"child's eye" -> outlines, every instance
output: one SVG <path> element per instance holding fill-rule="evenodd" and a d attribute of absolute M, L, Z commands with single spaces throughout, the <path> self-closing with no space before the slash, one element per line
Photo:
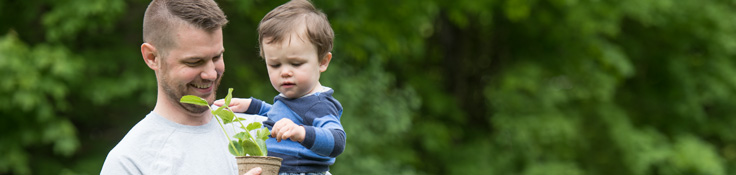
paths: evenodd
<path fill-rule="evenodd" d="M 277 68 L 280 67 L 280 64 L 269 64 L 269 66 L 273 68 Z"/>
<path fill-rule="evenodd" d="M 292 63 L 292 66 L 297 67 L 303 64 L 304 63 Z"/>

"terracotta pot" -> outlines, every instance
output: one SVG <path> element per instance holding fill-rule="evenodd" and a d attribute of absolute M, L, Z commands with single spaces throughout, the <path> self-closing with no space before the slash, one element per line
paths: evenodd
<path fill-rule="evenodd" d="M 245 174 L 249 170 L 256 167 L 261 167 L 262 171 L 261 175 L 278 175 L 279 170 L 281 165 L 282 158 L 269 156 L 236 156 L 236 159 L 238 167 L 239 175 Z"/>

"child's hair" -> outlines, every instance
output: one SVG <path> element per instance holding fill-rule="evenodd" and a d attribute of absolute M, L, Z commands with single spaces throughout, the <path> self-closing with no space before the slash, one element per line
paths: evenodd
<path fill-rule="evenodd" d="M 312 44 L 316 47 L 318 55 L 318 60 L 321 61 L 332 49 L 333 45 L 334 33 L 325 14 L 316 8 L 307 0 L 292 0 L 274 9 L 264 16 L 260 23 L 258 28 L 259 36 L 260 56 L 264 59 L 263 42 L 264 38 L 271 38 L 266 44 L 280 43 L 293 32 L 303 32 L 301 31 L 294 31 L 301 25 L 305 25 L 307 37 Z"/>

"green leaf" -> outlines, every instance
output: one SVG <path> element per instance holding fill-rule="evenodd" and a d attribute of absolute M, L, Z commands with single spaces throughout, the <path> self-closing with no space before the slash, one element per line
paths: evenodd
<path fill-rule="evenodd" d="M 257 140 L 261 140 L 264 141 L 268 139 L 270 134 L 270 131 L 266 128 L 261 128 L 261 129 L 257 131 Z M 265 143 L 264 144 L 265 146 Z"/>
<path fill-rule="evenodd" d="M 251 140 L 243 140 L 239 143 L 243 144 L 241 145 L 244 149 L 246 155 L 247 154 L 253 156 L 264 156 L 262 150 L 261 152 L 261 147 Z"/>
<path fill-rule="evenodd" d="M 249 132 L 240 132 L 233 136 L 233 138 L 235 138 L 241 140 L 248 140 L 252 137 L 251 136 Z"/>
<path fill-rule="evenodd" d="M 225 102 L 224 106 L 229 106 L 230 103 L 232 98 L 232 94 L 233 88 L 229 88 L 228 91 L 228 93 L 226 97 L 225 98 Z"/>
<path fill-rule="evenodd" d="M 209 106 L 208 102 L 205 100 L 197 96 L 191 95 L 185 95 L 187 96 L 183 96 L 180 100 L 181 103 L 185 103 L 198 105 L 203 106 Z"/>
<path fill-rule="evenodd" d="M 267 156 L 268 152 L 267 150 L 267 146 L 265 142 L 265 140 L 261 140 L 259 139 L 257 140 L 256 141 L 256 142 L 258 145 L 261 151 L 261 156 Z"/>
<path fill-rule="evenodd" d="M 222 106 L 218 107 L 214 112 L 213 110 L 212 114 L 218 114 L 219 113 L 227 107 L 225 106 Z"/>
<path fill-rule="evenodd" d="M 239 141 L 231 141 L 231 144 L 228 144 L 228 149 L 230 152 L 232 154 L 236 156 L 245 156 L 245 150 L 244 150 L 242 145 L 237 142 Z M 236 150 L 238 151 L 235 151 Z"/>
<path fill-rule="evenodd" d="M 213 114 L 219 117 L 223 120 L 223 124 L 225 124 L 232 123 L 235 116 L 235 114 L 231 111 L 224 109 L 220 109 L 218 108 Z M 220 108 L 222 108 L 221 106 Z"/>
<path fill-rule="evenodd" d="M 246 128 L 247 131 L 251 131 L 255 129 L 261 128 L 262 124 L 259 122 L 254 122 L 249 124 L 248 124 Z"/>
<path fill-rule="evenodd" d="M 241 117 L 237 117 L 237 115 L 233 120 L 233 122 L 246 121 L 247 119 Z M 241 128 L 245 129 L 246 128 L 241 126 Z"/>

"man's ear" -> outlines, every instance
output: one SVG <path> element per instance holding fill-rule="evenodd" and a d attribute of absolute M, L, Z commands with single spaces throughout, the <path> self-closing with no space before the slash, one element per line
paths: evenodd
<path fill-rule="evenodd" d="M 320 63 L 319 68 L 320 72 L 322 72 L 326 71 L 327 68 L 331 60 L 332 56 L 331 52 L 328 52 L 325 56 Z"/>
<path fill-rule="evenodd" d="M 148 43 L 143 43 L 141 46 L 141 51 L 144 61 L 148 66 L 150 68 L 155 71 L 158 71 L 160 62 L 161 60 L 157 51 L 155 47 L 152 45 Z"/>

